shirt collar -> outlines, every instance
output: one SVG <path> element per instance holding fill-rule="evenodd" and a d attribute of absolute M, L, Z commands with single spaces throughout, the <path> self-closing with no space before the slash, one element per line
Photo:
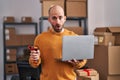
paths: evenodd
<path fill-rule="evenodd" d="M 64 28 L 62 28 L 61 32 L 57 33 L 59 32 L 55 32 L 53 28 L 52 31 L 52 32 L 56 33 L 60 34 L 59 33 L 63 33 L 64 32 Z"/>

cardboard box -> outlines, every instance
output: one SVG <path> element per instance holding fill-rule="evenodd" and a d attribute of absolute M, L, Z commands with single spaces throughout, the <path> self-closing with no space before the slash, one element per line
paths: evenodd
<path fill-rule="evenodd" d="M 80 76 L 94 76 L 98 74 L 98 72 L 94 69 L 80 69 L 76 70 L 77 75 Z"/>
<path fill-rule="evenodd" d="M 27 17 L 23 16 L 21 19 L 21 22 L 26 23 L 31 23 L 32 21 L 32 17 Z"/>
<path fill-rule="evenodd" d="M 16 38 L 16 32 L 14 27 L 7 27 L 5 30 L 5 34 L 6 46 L 9 46 L 13 44 L 13 45 L 17 43 Z"/>
<path fill-rule="evenodd" d="M 16 39 L 18 39 L 22 42 L 20 42 L 21 44 L 19 45 L 33 45 L 35 37 L 37 37 L 33 34 L 23 34 L 25 35 L 21 34 L 23 35 L 17 35 L 18 38 Z M 18 44 L 19 44 L 19 43 L 18 42 Z"/>
<path fill-rule="evenodd" d="M 118 76 L 114 75 L 112 76 L 107 76 L 107 80 L 120 80 L 120 75 L 116 75 Z"/>
<path fill-rule="evenodd" d="M 42 16 L 48 16 L 48 11 L 51 6 L 56 5 L 60 5 L 64 10 L 64 0 L 43 0 L 42 3 Z"/>
<path fill-rule="evenodd" d="M 18 46 L 29 45 L 33 45 L 35 37 L 36 37 L 35 34 L 23 34 L 21 35 L 20 33 L 19 35 L 15 35 L 14 38 L 10 39 L 11 40 L 6 40 L 6 46 Z"/>
<path fill-rule="evenodd" d="M 59 0 L 40 0 L 41 4 L 43 1 L 61 1 Z"/>
<path fill-rule="evenodd" d="M 120 44 L 120 27 L 99 27 L 97 28 L 96 28 L 94 32 L 108 32 L 112 33 L 113 36 L 115 36 L 115 45 L 119 46 Z"/>
<path fill-rule="evenodd" d="M 9 28 L 5 28 L 5 32 L 6 40 L 8 40 L 12 38 L 14 39 L 14 37 L 16 34 L 15 28 L 13 27 L 7 27 Z"/>
<path fill-rule="evenodd" d="M 11 63 L 12 64 L 5 64 L 6 75 L 7 74 L 14 74 L 15 72 L 15 64 Z"/>
<path fill-rule="evenodd" d="M 6 57 L 7 61 L 11 62 L 12 61 L 16 61 L 16 55 L 7 55 Z"/>
<path fill-rule="evenodd" d="M 98 73 L 94 76 L 79 76 L 78 75 L 77 80 L 99 80 L 99 74 Z"/>
<path fill-rule="evenodd" d="M 9 40 L 6 40 L 6 46 L 21 46 L 22 42 L 21 38 L 19 37 L 17 36 L 19 35 L 15 35 L 14 38 L 10 38 Z"/>
<path fill-rule="evenodd" d="M 31 35 L 33 34 L 29 35 L 23 35 L 23 39 L 22 44 L 25 45 L 23 44 L 29 45 L 33 45 L 35 37 L 35 35 Z M 25 40 L 24 41 L 24 39 L 25 39 Z"/>
<path fill-rule="evenodd" d="M 83 32 L 83 28 L 81 27 L 64 27 L 64 28 L 74 32 L 75 33 L 79 35 L 83 35 L 84 33 Z"/>
<path fill-rule="evenodd" d="M 12 16 L 4 16 L 3 20 L 5 21 L 3 22 L 12 23 L 10 22 L 15 22 L 15 18 Z"/>
<path fill-rule="evenodd" d="M 6 52 L 6 57 L 7 61 L 16 61 L 16 53 L 17 53 L 16 49 L 7 49 Z"/>
<path fill-rule="evenodd" d="M 66 15 L 69 17 L 87 17 L 87 1 L 85 0 L 67 0 L 66 5 Z"/>
<path fill-rule="evenodd" d="M 100 80 L 107 80 L 107 76 L 110 75 L 120 75 L 120 61 L 119 63 L 120 59 L 119 61 L 120 57 L 120 46 L 102 46 L 96 45 L 95 48 L 94 55 L 94 59 L 88 60 L 87 64 L 85 65 L 91 67 L 98 71 L 100 75 L 98 76 L 100 76 Z"/>
<path fill-rule="evenodd" d="M 6 28 L 5 29 L 5 34 L 10 34 L 15 35 L 16 32 L 14 27 L 8 27 Z"/>
<path fill-rule="evenodd" d="M 115 41 L 115 37 L 111 35 L 113 34 L 112 33 L 106 32 L 94 32 L 95 38 L 96 39 L 95 42 L 96 40 L 95 45 L 100 45 L 113 46 Z"/>
<path fill-rule="evenodd" d="M 9 55 L 15 55 L 16 57 L 17 50 L 15 49 L 6 49 L 6 54 Z"/>

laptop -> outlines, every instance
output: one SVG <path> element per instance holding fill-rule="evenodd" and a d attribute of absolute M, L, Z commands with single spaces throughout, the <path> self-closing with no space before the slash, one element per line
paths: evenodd
<path fill-rule="evenodd" d="M 63 36 L 62 41 L 63 39 L 62 46 L 62 61 L 70 60 L 75 59 L 79 60 L 86 59 L 93 59 L 94 57 L 94 36 L 92 35 L 83 35 L 77 36 L 78 35 L 74 36 Z"/>

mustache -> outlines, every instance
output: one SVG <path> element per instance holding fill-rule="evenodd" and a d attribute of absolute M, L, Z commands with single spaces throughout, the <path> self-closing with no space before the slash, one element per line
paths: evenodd
<path fill-rule="evenodd" d="M 60 24 L 56 24 L 55 26 L 60 26 Z"/>
<path fill-rule="evenodd" d="M 60 27 L 62 25 L 59 24 L 55 24 L 57 25 L 51 25 L 54 27 Z"/>

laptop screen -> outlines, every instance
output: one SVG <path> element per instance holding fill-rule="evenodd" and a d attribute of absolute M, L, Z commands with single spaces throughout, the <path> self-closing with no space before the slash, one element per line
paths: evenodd
<path fill-rule="evenodd" d="M 94 36 L 92 35 L 80 35 L 78 36 L 63 36 L 62 49 L 62 59 L 63 61 L 67 60 L 76 59 L 80 60 L 85 59 L 93 59 L 94 57 Z"/>

